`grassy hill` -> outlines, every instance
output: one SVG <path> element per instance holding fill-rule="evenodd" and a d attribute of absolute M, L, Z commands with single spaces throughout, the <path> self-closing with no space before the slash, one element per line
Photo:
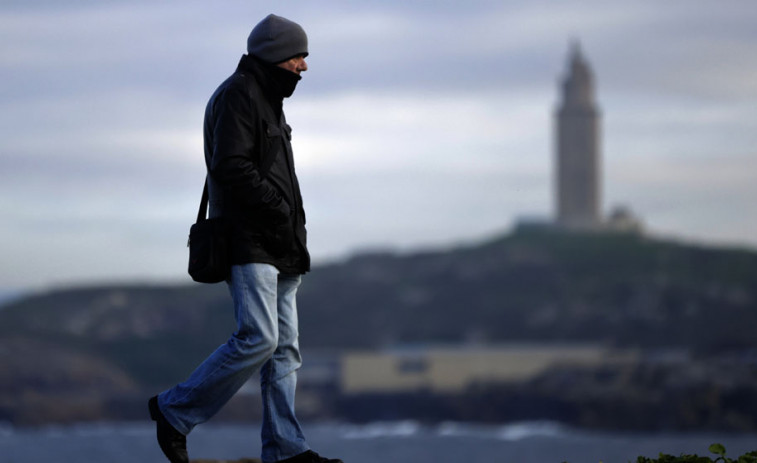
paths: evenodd
<path fill-rule="evenodd" d="M 369 347 L 400 342 L 463 342 L 467 341 L 504 342 L 515 340 L 575 340 L 639 346 L 686 346 L 699 350 L 753 346 L 752 327 L 757 320 L 757 253 L 751 251 L 714 249 L 617 234 L 595 235 L 536 232 L 510 235 L 478 245 L 446 251 L 403 255 L 364 255 L 340 265 L 315 270 L 302 290 L 301 317 L 305 329 L 303 335 L 311 343 Z"/>
<path fill-rule="evenodd" d="M 380 253 L 360 255 L 346 261 L 318 267 L 304 278 L 298 302 L 303 349 L 319 347 L 368 348 L 407 343 L 444 343 L 538 341 L 578 341 L 647 348 L 684 347 L 698 353 L 746 351 L 755 347 L 754 328 L 757 324 L 757 251 L 709 248 L 622 234 L 571 234 L 546 231 L 510 234 L 487 242 L 454 249 L 403 254 Z M 50 401 L 45 410 L 55 410 L 55 395 L 69 391 L 86 405 L 94 400 L 99 408 L 119 407 L 100 396 L 138 394 L 159 389 L 184 376 L 234 330 L 230 299 L 225 285 L 190 284 L 175 286 L 124 285 L 74 288 L 33 295 L 7 304 L 0 312 L 0 361 L 9 366 L 0 372 L 0 419 L 12 420 L 26 399 L 36 404 L 41 396 Z"/>

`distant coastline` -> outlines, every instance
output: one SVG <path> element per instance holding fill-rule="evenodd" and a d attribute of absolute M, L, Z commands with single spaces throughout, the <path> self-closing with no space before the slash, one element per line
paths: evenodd
<path fill-rule="evenodd" d="M 404 419 L 494 422 L 546 419 L 594 429 L 694 429 L 751 431 L 757 429 L 757 345 L 752 328 L 757 325 L 757 252 L 715 248 L 622 233 L 579 233 L 532 229 L 495 237 L 484 242 L 443 250 L 402 253 L 369 253 L 313 269 L 301 286 L 299 306 L 304 361 L 297 398 L 307 419 L 339 419 L 363 422 Z M 113 284 L 84 286 L 26 294 L 0 309 L 0 403 L 0 421 L 29 426 L 87 421 L 144 419 L 144 399 L 184 375 L 234 331 L 226 285 Z M 523 345 L 593 345 L 600 349 L 641 353 L 623 361 L 594 360 L 591 352 L 575 357 L 532 362 L 518 353 L 487 354 L 487 347 Z M 221 419 L 238 422 L 255 416 L 260 398 L 242 393 L 240 406 L 228 407 Z M 369 373 L 348 366 L 365 364 L 355 354 L 373 352 L 374 373 L 382 373 L 382 390 L 364 386 Z M 431 352 L 429 346 L 454 346 L 468 358 Z M 404 346 L 423 346 L 425 351 L 397 352 Z M 538 371 L 519 366 L 541 364 Z"/>

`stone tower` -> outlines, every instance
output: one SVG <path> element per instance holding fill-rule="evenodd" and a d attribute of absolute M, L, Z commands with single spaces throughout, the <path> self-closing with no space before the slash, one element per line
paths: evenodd
<path fill-rule="evenodd" d="M 590 230 L 601 226 L 601 165 L 599 134 L 600 115 L 594 100 L 594 88 L 592 72 L 582 54 L 577 42 L 571 46 L 568 72 L 562 83 L 562 100 L 556 112 L 556 186 L 557 224 L 565 228 Z"/>

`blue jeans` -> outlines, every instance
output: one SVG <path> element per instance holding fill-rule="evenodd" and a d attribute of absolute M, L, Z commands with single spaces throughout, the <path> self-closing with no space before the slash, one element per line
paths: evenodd
<path fill-rule="evenodd" d="M 268 463 L 292 457 L 309 449 L 295 414 L 294 407 L 297 371 L 301 364 L 298 340 L 298 323 L 296 303 L 296 294 L 300 281 L 300 275 L 282 275 L 274 266 L 267 264 L 233 265 L 228 283 L 234 305 L 237 329 L 228 341 L 213 352 L 185 381 L 158 395 L 158 404 L 167 421 L 181 433 L 187 434 L 198 424 L 205 422 L 218 412 L 222 407 L 256 371 L 260 370 L 261 390 L 263 403 L 262 444 L 262 461 Z"/>

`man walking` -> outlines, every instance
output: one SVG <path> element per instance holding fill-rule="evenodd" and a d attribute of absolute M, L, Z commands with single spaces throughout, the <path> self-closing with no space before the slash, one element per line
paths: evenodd
<path fill-rule="evenodd" d="M 205 159 L 208 171 L 210 217 L 224 217 L 229 226 L 231 271 L 227 281 L 233 301 L 237 329 L 228 341 L 211 354 L 185 381 L 152 398 L 148 402 L 151 418 L 157 422 L 157 439 L 166 457 L 173 463 L 187 463 L 186 435 L 197 425 L 210 419 L 256 371 L 260 371 L 263 406 L 262 441 L 262 462 L 341 463 L 341 460 L 323 458 L 309 448 L 295 414 L 294 405 L 297 369 L 302 365 L 298 343 L 296 296 L 301 276 L 310 269 L 310 260 L 306 245 L 305 215 L 295 170 L 291 142 L 291 128 L 286 122 L 283 110 L 283 99 L 291 96 L 307 65 L 304 58 L 308 55 L 307 37 L 301 26 L 287 19 L 271 14 L 254 27 L 248 38 L 246 55 L 242 57 L 236 70 L 211 96 L 205 112 L 204 131 Z"/>

